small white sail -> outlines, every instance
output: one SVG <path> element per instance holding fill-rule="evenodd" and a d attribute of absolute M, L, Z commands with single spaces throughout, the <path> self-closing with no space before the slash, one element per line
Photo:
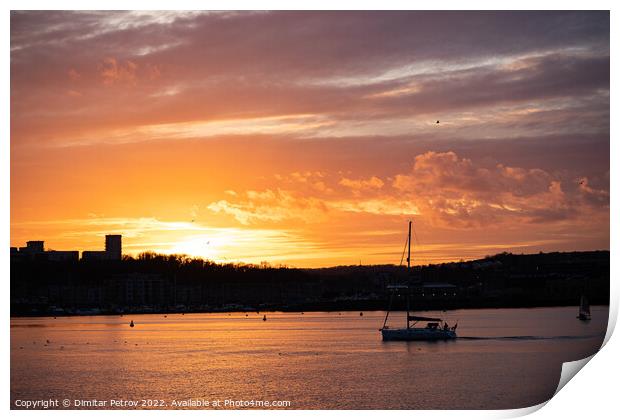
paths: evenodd
<path fill-rule="evenodd" d="M 584 295 L 582 295 L 581 298 L 579 312 L 578 318 L 582 320 L 588 320 L 591 318 L 590 307 L 587 297 Z"/>

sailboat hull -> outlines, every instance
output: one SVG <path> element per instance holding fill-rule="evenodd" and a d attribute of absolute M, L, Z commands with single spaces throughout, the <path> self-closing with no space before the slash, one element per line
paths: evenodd
<path fill-rule="evenodd" d="M 444 322 L 443 329 L 441 326 L 442 319 L 438 318 L 415 316 L 411 315 L 410 310 L 410 298 L 409 285 L 388 285 L 387 288 L 391 290 L 390 303 L 384 321 L 383 326 L 380 330 L 382 334 L 382 341 L 427 341 L 452 340 L 457 338 L 456 331 L 458 322 L 452 328 L 448 328 L 448 324 Z M 406 290 L 407 307 L 406 318 L 406 324 L 407 328 L 397 328 L 393 329 L 388 327 L 387 323 L 395 291 L 400 291 Z M 411 267 L 411 243 L 412 221 L 410 220 L 408 225 L 407 254 L 407 265 L 408 271 Z M 417 322 L 424 321 L 428 322 L 425 328 L 415 327 L 411 326 L 412 320 L 415 326 Z"/>
<path fill-rule="evenodd" d="M 457 339 L 456 331 L 424 328 L 394 329 L 383 328 L 381 331 L 383 341 L 425 341 L 448 340 Z"/>

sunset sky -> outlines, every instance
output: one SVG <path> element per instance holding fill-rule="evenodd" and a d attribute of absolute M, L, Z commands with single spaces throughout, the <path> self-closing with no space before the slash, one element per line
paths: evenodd
<path fill-rule="evenodd" d="M 304 267 L 350 264 L 399 263 L 410 218 L 415 225 L 414 264 L 476 258 L 495 253 L 609 249 L 610 52 L 608 12 L 56 12 L 11 12 L 11 246 L 23 246 L 27 240 L 45 240 L 47 249 L 102 250 L 105 233 L 122 233 L 125 254 L 148 250 L 202 256 L 218 261 L 268 262 Z"/>

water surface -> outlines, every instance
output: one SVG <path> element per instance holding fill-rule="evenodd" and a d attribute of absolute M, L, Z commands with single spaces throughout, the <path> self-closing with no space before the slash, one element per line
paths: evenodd
<path fill-rule="evenodd" d="M 45 399 L 150 399 L 170 402 L 176 399 L 289 401 L 293 409 L 496 409 L 525 407 L 543 402 L 552 396 L 558 384 L 562 362 L 585 358 L 600 348 L 607 325 L 608 307 L 592 307 L 592 322 L 582 322 L 576 319 L 577 307 L 560 308 L 492 309 L 419 312 L 423 316 L 441 316 L 451 323 L 458 322 L 459 340 L 444 342 L 382 342 L 378 328 L 383 324 L 384 312 L 298 313 L 267 313 L 267 321 L 262 321 L 263 313 L 190 314 L 20 318 L 11 318 L 11 401 Z M 390 318 L 393 327 L 404 323 L 404 314 L 395 312 Z M 133 329 L 128 324 L 131 319 L 136 323 Z"/>

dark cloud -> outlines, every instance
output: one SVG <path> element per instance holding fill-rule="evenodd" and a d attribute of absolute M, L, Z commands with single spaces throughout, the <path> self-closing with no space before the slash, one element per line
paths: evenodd
<path fill-rule="evenodd" d="M 439 75 L 416 84 L 414 93 L 387 97 L 376 108 L 399 109 L 407 108 L 411 114 L 424 113 L 436 113 L 454 109 L 473 109 L 492 104 L 516 103 L 534 100 L 540 100 L 558 97 L 577 97 L 584 94 L 591 94 L 599 90 L 609 90 L 609 57 L 576 57 L 555 54 L 538 58 L 518 61 L 512 65 L 523 66 L 516 69 L 478 68 L 454 74 Z"/>
<path fill-rule="evenodd" d="M 250 118 L 288 114 L 319 114 L 344 124 L 430 114 L 435 115 L 562 99 L 567 103 L 550 111 L 553 115 L 498 121 L 505 127 L 547 130 L 553 125 L 560 128 L 566 120 L 590 132 L 605 130 L 608 117 L 609 65 L 609 14 L 605 12 L 276 12 L 200 13 L 178 12 L 52 12 L 12 12 L 11 17 L 11 102 L 14 141 L 52 141 L 50 132 L 59 138 L 94 137 L 90 131 L 163 123 L 230 118 Z M 575 119 L 568 108 L 579 106 L 589 99 L 591 108 Z M 600 119 L 592 114 L 593 107 L 601 109 Z"/>
<path fill-rule="evenodd" d="M 151 59 L 167 63 L 187 76 L 203 77 L 236 74 L 242 68 L 245 77 L 260 77 L 277 80 L 283 75 L 293 78 L 364 75 L 417 62 L 478 60 L 576 47 L 597 51 L 601 54 L 609 54 L 609 12 L 295 12 L 180 15 L 166 19 L 124 12 L 20 12 L 12 14 L 11 39 L 13 51 L 12 62 L 22 64 L 34 61 L 53 67 L 68 60 L 84 67 L 97 56 L 113 56 L 123 59 L 135 58 L 148 47 L 153 48 Z M 42 72 L 33 72 L 32 76 L 45 78 Z"/>

